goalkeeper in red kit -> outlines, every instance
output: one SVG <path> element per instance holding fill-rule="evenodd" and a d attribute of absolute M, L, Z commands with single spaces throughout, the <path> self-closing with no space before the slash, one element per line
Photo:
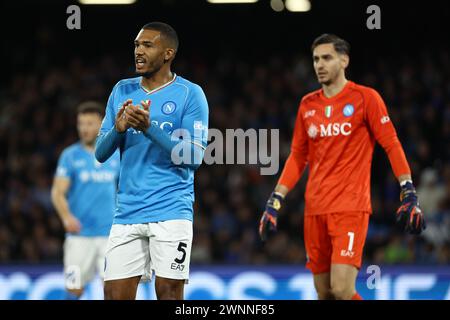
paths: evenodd
<path fill-rule="evenodd" d="M 367 232 L 371 212 L 370 187 L 371 165 L 375 143 L 379 143 L 387 154 L 394 173 L 400 184 L 400 198 L 401 204 L 396 214 L 397 222 L 410 234 L 420 234 L 425 227 L 425 224 L 411 176 L 411 172 L 403 150 L 382 98 L 374 89 L 360 85 L 346 79 L 345 70 L 349 63 L 350 45 L 344 40 L 332 34 L 322 34 L 312 43 L 313 62 L 316 75 L 322 88 L 303 97 L 298 110 L 290 153 L 278 182 L 268 201 L 260 221 L 259 232 L 262 240 L 266 240 L 268 232 L 276 230 L 278 213 L 287 194 L 296 184 L 301 177 L 306 166 L 310 167 L 305 196 L 304 240 L 308 259 L 306 266 L 313 272 L 314 283 L 319 299 L 361 299 L 355 288 L 356 277 L 361 266 L 363 248 Z"/>

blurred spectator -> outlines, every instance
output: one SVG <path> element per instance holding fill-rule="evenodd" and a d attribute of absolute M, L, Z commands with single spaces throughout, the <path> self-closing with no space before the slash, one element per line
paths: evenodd
<path fill-rule="evenodd" d="M 392 237 L 389 243 L 386 247 L 384 251 L 384 263 L 391 264 L 401 264 L 413 262 L 412 261 L 413 256 L 405 244 L 404 239 L 401 235 L 396 235 Z"/>
<path fill-rule="evenodd" d="M 426 168 L 422 173 L 420 177 L 420 185 L 417 189 L 418 194 L 420 198 L 420 205 L 426 216 L 425 216 L 427 220 L 432 220 L 437 213 L 440 207 L 446 196 L 446 192 L 445 185 L 437 179 L 439 178 L 436 170 L 430 168 Z"/>

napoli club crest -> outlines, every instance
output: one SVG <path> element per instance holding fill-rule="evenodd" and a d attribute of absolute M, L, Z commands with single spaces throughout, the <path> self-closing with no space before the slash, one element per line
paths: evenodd
<path fill-rule="evenodd" d="M 163 104 L 161 110 L 164 114 L 168 115 L 173 113 L 176 109 L 176 103 L 172 101 L 168 101 Z"/>
<path fill-rule="evenodd" d="M 354 112 L 354 108 L 352 104 L 348 104 L 343 108 L 343 112 L 344 116 L 348 117 L 352 115 Z"/>

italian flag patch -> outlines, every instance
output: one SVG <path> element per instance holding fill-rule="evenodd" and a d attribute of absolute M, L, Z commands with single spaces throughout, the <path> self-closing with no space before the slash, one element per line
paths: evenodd
<path fill-rule="evenodd" d="M 325 116 L 328 118 L 330 118 L 332 113 L 332 106 L 330 105 L 328 106 L 326 106 L 325 109 Z"/>

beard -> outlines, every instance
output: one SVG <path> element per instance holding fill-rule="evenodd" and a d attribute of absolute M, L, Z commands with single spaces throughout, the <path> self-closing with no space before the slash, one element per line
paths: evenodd
<path fill-rule="evenodd" d="M 329 85 L 333 82 L 332 79 L 328 78 L 330 79 L 322 80 L 324 81 L 320 81 L 319 80 L 320 84 L 328 86 Z"/>
<path fill-rule="evenodd" d="M 159 70 L 149 70 L 145 71 L 141 72 L 143 71 L 137 71 L 136 69 L 136 74 L 145 78 L 150 78 Z"/>
<path fill-rule="evenodd" d="M 328 77 L 324 79 L 320 80 L 319 76 L 317 76 L 317 78 L 318 82 L 322 85 L 324 85 L 328 86 L 335 82 L 338 77 L 338 73 L 336 72 L 328 72 Z"/>
<path fill-rule="evenodd" d="M 161 68 L 164 65 L 157 62 L 158 61 L 154 61 L 150 63 L 148 61 L 147 65 L 147 69 L 146 67 L 145 70 L 138 71 L 136 68 L 135 73 L 139 76 L 141 76 L 145 78 L 150 78 L 156 74 Z"/>

